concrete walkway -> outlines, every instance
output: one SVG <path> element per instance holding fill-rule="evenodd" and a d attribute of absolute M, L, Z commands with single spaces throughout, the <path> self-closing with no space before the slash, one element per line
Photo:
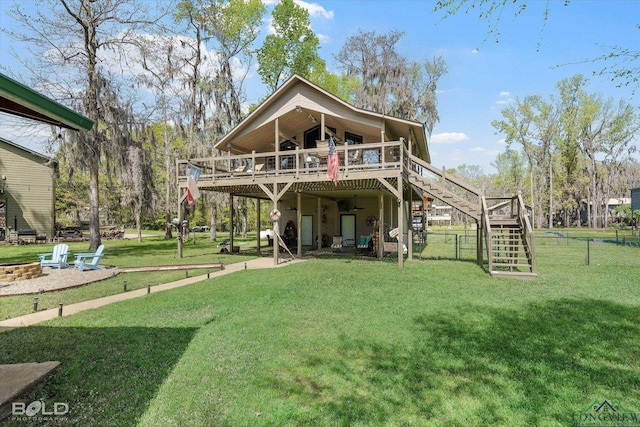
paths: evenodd
<path fill-rule="evenodd" d="M 68 305 L 63 307 L 63 316 L 67 316 L 78 313 L 85 310 L 97 308 L 115 302 L 127 300 L 145 295 L 147 294 L 147 288 L 121 293 L 101 298 Z M 280 267 L 303 261 L 302 259 L 297 259 L 282 261 L 276 266 L 272 258 L 261 257 L 244 262 L 229 264 L 224 266 L 224 270 L 218 270 L 209 274 L 212 278 L 236 272 L 245 269 L 245 264 L 247 269 L 262 269 Z M 0 321 L 0 331 L 12 328 L 32 325 L 58 317 L 59 311 L 58 307 L 2 321 Z M 151 292 L 154 293 L 180 287 L 207 279 L 207 274 L 186 278 L 178 281 L 157 285 L 151 287 Z"/>

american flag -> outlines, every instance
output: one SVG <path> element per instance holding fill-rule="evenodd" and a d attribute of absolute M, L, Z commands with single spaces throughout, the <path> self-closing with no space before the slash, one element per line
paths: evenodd
<path fill-rule="evenodd" d="M 328 156 L 328 162 L 327 175 L 330 180 L 333 181 L 334 185 L 338 185 L 339 156 L 335 148 L 335 143 L 332 137 L 330 137 L 328 144 L 329 151 Z"/>

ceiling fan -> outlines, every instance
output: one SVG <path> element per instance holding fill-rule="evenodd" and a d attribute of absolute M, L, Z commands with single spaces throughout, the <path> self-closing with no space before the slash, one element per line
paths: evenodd
<path fill-rule="evenodd" d="M 352 208 L 352 210 L 357 211 L 363 209 L 362 207 L 358 207 L 357 204 L 357 195 L 354 195 L 354 204 Z"/>

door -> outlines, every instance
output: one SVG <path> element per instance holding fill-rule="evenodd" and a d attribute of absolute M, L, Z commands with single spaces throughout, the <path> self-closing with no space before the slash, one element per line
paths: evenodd
<path fill-rule="evenodd" d="M 355 237 L 356 233 L 355 226 L 356 216 L 352 214 L 345 214 L 341 216 L 341 225 L 340 223 L 341 230 L 341 234 L 345 245 L 355 245 Z"/>
<path fill-rule="evenodd" d="M 301 242 L 302 246 L 313 246 L 313 215 L 302 215 L 301 222 Z"/>

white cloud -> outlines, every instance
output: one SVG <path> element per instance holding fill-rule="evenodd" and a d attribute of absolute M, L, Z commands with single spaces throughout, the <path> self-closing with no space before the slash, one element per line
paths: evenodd
<path fill-rule="evenodd" d="M 474 147 L 469 151 L 476 152 L 482 152 L 486 151 L 486 149 L 482 147 Z"/>
<path fill-rule="evenodd" d="M 320 43 L 327 43 L 331 41 L 331 37 L 327 35 L 317 33 L 316 35 Z"/>
<path fill-rule="evenodd" d="M 502 145 L 506 145 L 506 139 L 504 138 L 502 138 L 498 140 L 497 139 L 496 143 Z"/>
<path fill-rule="evenodd" d="M 465 141 L 469 139 L 467 135 L 463 133 L 459 132 L 446 132 L 433 135 L 429 143 L 436 144 L 446 144 Z"/>
<path fill-rule="evenodd" d="M 507 91 L 501 91 L 498 96 L 501 97 L 509 97 L 511 96 L 511 92 Z"/>
<path fill-rule="evenodd" d="M 306 9 L 309 13 L 310 17 L 318 17 L 326 19 L 333 19 L 334 15 L 334 11 L 328 11 L 322 6 L 316 3 L 308 3 L 304 1 L 300 0 L 294 0 L 297 5 Z"/>
<path fill-rule="evenodd" d="M 472 50 L 472 54 L 478 54 L 479 52 L 479 51 L 477 48 Z"/>

